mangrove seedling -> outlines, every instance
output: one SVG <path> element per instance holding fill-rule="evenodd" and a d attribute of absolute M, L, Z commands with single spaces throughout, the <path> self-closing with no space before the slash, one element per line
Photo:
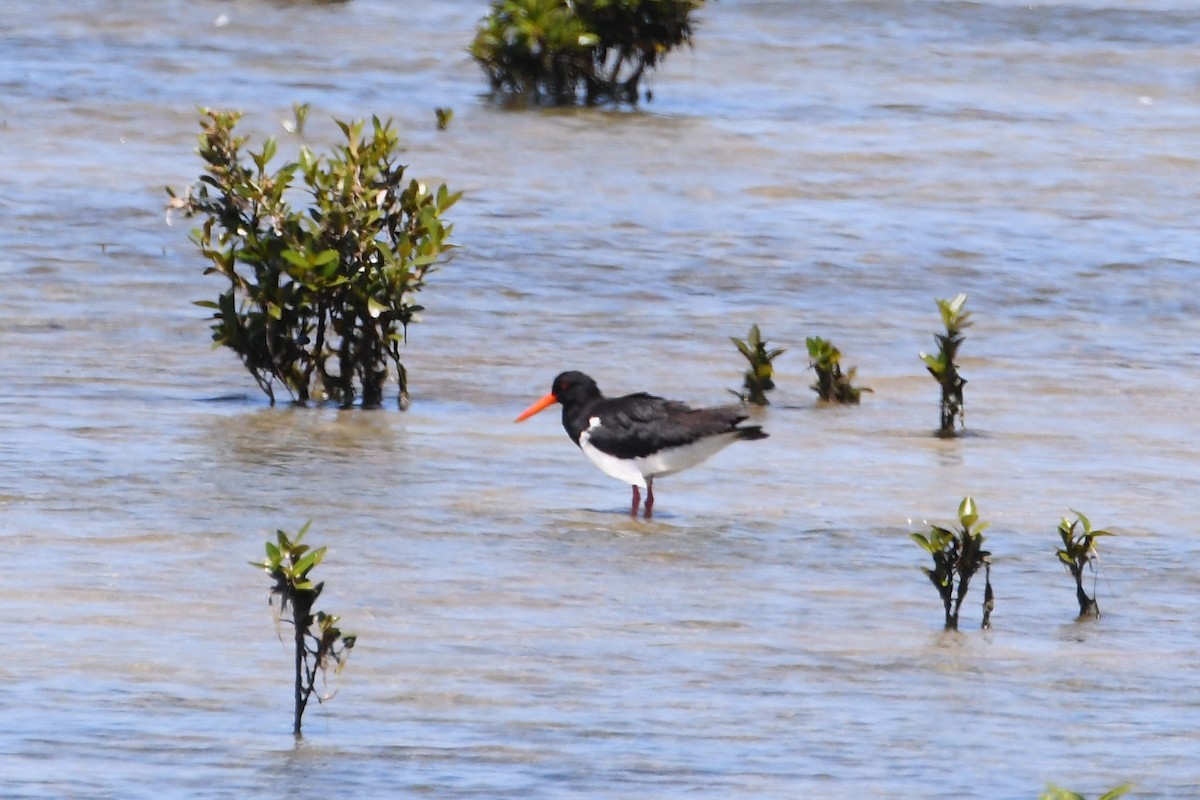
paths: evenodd
<path fill-rule="evenodd" d="M 975 501 L 969 496 L 963 499 L 958 509 L 959 529 L 950 529 L 932 525 L 928 534 L 912 533 L 911 538 L 933 557 L 934 568 L 921 567 L 937 590 L 944 604 L 946 630 L 957 630 L 961 605 L 967 594 L 971 579 L 981 567 L 985 569 L 985 588 L 981 628 L 990 628 L 990 615 L 994 605 L 994 596 L 990 580 L 990 552 L 982 549 L 984 538 L 982 533 L 990 523 L 980 522 Z"/>
<path fill-rule="evenodd" d="M 1039 800 L 1087 800 L 1084 795 L 1050 784 L 1045 792 L 1039 796 Z M 1130 791 L 1132 784 L 1126 783 L 1113 788 L 1099 796 L 1098 800 L 1116 800 Z"/>
<path fill-rule="evenodd" d="M 310 110 L 310 104 L 293 102 L 292 106 L 293 114 L 293 119 L 283 121 L 283 127 L 288 132 L 299 136 L 303 136 L 308 114 Z"/>
<path fill-rule="evenodd" d="M 212 310 L 212 341 L 235 351 L 273 405 L 280 385 L 298 405 L 325 398 L 350 408 L 360 394 L 362 407 L 379 407 L 393 365 L 401 408 L 408 403 L 407 373 L 399 355 L 409 325 L 422 308 L 414 299 L 451 245 L 448 240 L 452 228 L 441 217 L 460 197 L 442 185 L 434 190 L 404 176 L 406 167 L 396 162 L 400 137 L 391 122 L 336 121 L 346 141 L 324 157 L 302 146 L 297 161 L 270 169 L 277 147 L 275 138 L 267 138 L 258 152 L 242 153 L 248 137 L 234 135 L 239 113 L 203 110 L 198 151 L 206 166 L 198 182 L 179 197 L 168 187 L 172 207 L 204 220 L 190 235 L 209 264 L 205 274 L 220 274 L 227 286 L 215 300 L 196 303 Z M 291 205 L 297 175 L 310 198 L 308 207 L 297 211 Z M 303 107 L 296 108 L 297 128 L 303 124 Z"/>
<path fill-rule="evenodd" d="M 482 20 L 469 51 L 483 69 L 494 93 L 528 97 L 537 102 L 560 104 L 611 102 L 637 104 L 640 80 L 647 69 L 654 69 L 669 51 L 682 44 L 691 44 L 693 12 L 703 4 L 703 0 L 493 0 L 488 15 Z"/>
<path fill-rule="evenodd" d="M 766 340 L 762 338 L 758 324 L 753 324 L 745 341 L 734 337 L 729 337 L 749 364 L 743 377 L 743 392 L 734 392 L 743 402 L 761 406 L 769 405 L 765 392 L 774 389 L 773 374 L 773 360 L 786 351 L 781 348 L 771 350 L 767 348 Z"/>
<path fill-rule="evenodd" d="M 274 581 L 269 600 L 279 597 L 278 619 L 293 626 L 294 656 L 294 736 L 301 736 L 303 713 L 310 698 L 316 690 L 317 673 L 325 674 L 331 662 L 336 665 L 335 672 L 340 673 L 357 638 L 338 629 L 339 617 L 319 611 L 313 613 L 313 606 L 323 590 L 324 583 L 313 583 L 308 574 L 324 559 L 326 548 L 311 549 L 301 541 L 311 525 L 310 519 L 293 538 L 280 529 L 276 533 L 276 541 L 266 541 L 266 560 L 250 563 L 255 567 L 264 570 Z M 322 702 L 330 697 L 317 694 L 318 701 Z"/>
<path fill-rule="evenodd" d="M 1056 551 L 1058 558 L 1066 567 L 1076 582 L 1076 597 L 1079 605 L 1080 617 L 1100 617 L 1100 612 L 1096 598 L 1095 579 L 1093 581 L 1093 595 L 1089 596 L 1083 586 L 1085 569 L 1090 568 L 1094 577 L 1096 573 L 1095 561 L 1098 558 L 1094 542 L 1097 537 L 1115 535 L 1107 530 L 1093 530 L 1089 519 L 1080 512 L 1072 511 L 1077 518 L 1073 521 L 1063 517 L 1057 529 L 1063 544 Z"/>
<path fill-rule="evenodd" d="M 941 389 L 940 423 L 939 434 L 943 436 L 954 436 L 956 432 L 956 419 L 965 428 L 965 409 L 963 389 L 967 381 L 959 374 L 957 360 L 958 349 L 965 338 L 961 332 L 971 325 L 970 313 L 962 310 L 967 298 L 967 294 L 960 294 L 951 300 L 936 300 L 946 333 L 934 334 L 939 349 L 936 354 L 919 354 L 928 370 L 938 383 Z"/>
<path fill-rule="evenodd" d="M 807 337 L 806 343 L 811 365 L 818 379 L 811 387 L 818 394 L 820 401 L 842 404 L 859 404 L 861 392 L 872 392 L 870 388 L 853 386 L 852 382 L 856 373 L 856 368 L 850 368 L 848 372 L 843 373 L 840 364 L 841 353 L 832 343 L 819 337 Z"/>

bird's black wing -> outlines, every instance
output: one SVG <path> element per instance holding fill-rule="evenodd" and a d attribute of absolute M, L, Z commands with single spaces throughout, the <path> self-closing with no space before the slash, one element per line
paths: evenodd
<path fill-rule="evenodd" d="M 642 393 L 604 401 L 592 408 L 591 415 L 600 419 L 602 423 L 589 429 L 588 442 L 604 452 L 619 458 L 634 458 L 648 456 L 663 449 L 686 445 L 706 437 L 733 432 L 747 416 L 737 405 L 694 409 L 685 404 Z"/>

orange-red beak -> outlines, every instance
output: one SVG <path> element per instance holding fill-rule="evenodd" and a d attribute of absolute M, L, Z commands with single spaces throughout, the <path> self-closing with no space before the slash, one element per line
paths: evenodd
<path fill-rule="evenodd" d="M 524 411 L 516 418 L 515 422 L 520 422 L 528 418 L 550 406 L 558 402 L 553 393 L 548 393 L 537 401 Z"/>

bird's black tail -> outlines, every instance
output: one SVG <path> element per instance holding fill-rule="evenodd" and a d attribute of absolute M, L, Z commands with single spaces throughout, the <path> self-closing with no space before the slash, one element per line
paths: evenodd
<path fill-rule="evenodd" d="M 745 440 L 750 441 L 768 438 L 769 434 L 764 431 L 760 426 L 748 426 L 736 428 L 739 440 Z"/>

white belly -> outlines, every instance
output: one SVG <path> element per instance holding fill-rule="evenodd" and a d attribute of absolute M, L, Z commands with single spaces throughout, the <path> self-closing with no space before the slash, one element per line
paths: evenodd
<path fill-rule="evenodd" d="M 625 483 L 643 488 L 647 487 L 646 479 L 669 475 L 700 464 L 737 439 L 737 433 L 731 433 L 708 437 L 684 446 L 663 450 L 646 457 L 631 459 L 620 459 L 599 450 L 589 443 L 589 431 L 584 430 L 580 437 L 579 443 L 582 450 L 592 462 L 608 475 Z"/>

